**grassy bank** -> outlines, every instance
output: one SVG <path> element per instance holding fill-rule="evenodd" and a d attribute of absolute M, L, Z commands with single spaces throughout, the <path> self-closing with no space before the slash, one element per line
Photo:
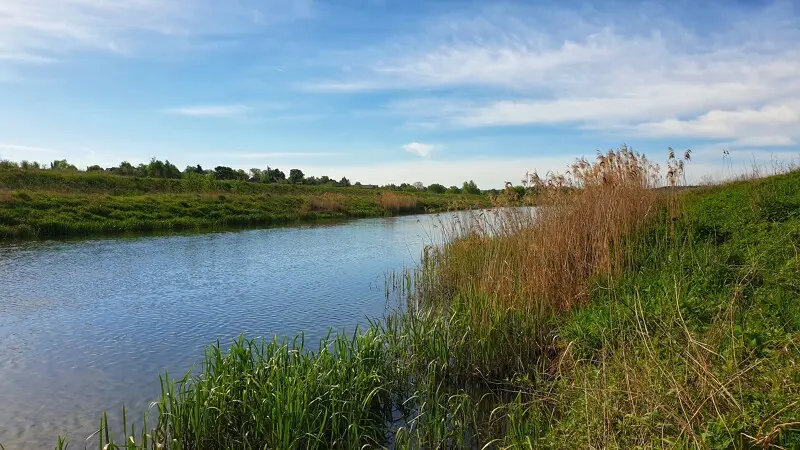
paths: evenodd
<path fill-rule="evenodd" d="M 398 448 L 798 448 L 800 444 L 800 307 L 800 172 L 681 193 L 652 189 L 657 174 L 650 162 L 624 149 L 593 162 L 578 162 L 568 178 L 533 179 L 547 201 L 534 220 L 512 214 L 490 222 L 463 223 L 446 231 L 455 239 L 445 246 L 428 249 L 419 268 L 393 280 L 408 307 L 351 336 L 340 335 L 309 353 L 299 341 L 264 343 L 241 340 L 228 349 L 210 346 L 202 371 L 177 382 L 165 378 L 150 426 L 141 431 L 117 430 L 117 444 L 112 444 L 116 423 L 101 422 L 100 447 L 119 448 L 372 448 L 392 445 Z M 673 157 L 668 168 L 680 167 Z"/>
<path fill-rule="evenodd" d="M 202 177 L 178 179 L 136 178 L 102 174 L 41 171 L 0 170 L 0 239 L 7 238 L 82 236 L 131 232 L 169 231 L 272 225 L 293 222 L 431 212 L 489 206 L 489 200 L 487 196 L 460 194 L 412 193 L 350 187 L 331 187 L 220 181 Z"/>

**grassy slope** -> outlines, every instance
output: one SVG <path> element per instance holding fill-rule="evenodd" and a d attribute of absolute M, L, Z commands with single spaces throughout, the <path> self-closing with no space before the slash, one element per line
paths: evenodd
<path fill-rule="evenodd" d="M 554 385 L 555 398 L 560 412 L 545 440 L 562 446 L 568 442 L 609 447 L 699 446 L 703 448 L 745 448 L 754 443 L 746 435 L 762 439 L 760 444 L 780 444 L 789 448 L 800 448 L 800 443 L 800 363 L 800 171 L 785 175 L 688 193 L 683 198 L 685 218 L 674 227 L 662 226 L 648 232 L 636 253 L 633 270 L 615 282 L 598 282 L 590 306 L 576 311 L 555 326 L 562 352 Z"/>
<path fill-rule="evenodd" d="M 800 449 L 800 236 L 800 171 L 786 175 L 684 194 L 682 218 L 652 227 L 636 238 L 634 257 L 621 276 L 593 280 L 587 304 L 542 321 L 527 311 L 501 306 L 477 292 L 456 292 L 443 314 L 400 314 L 352 339 L 342 338 L 312 354 L 296 355 L 286 346 L 259 347 L 242 341 L 227 354 L 214 347 L 209 350 L 206 375 L 192 383 L 166 387 L 158 408 L 173 413 L 158 425 L 158 432 L 138 438 L 174 439 L 175 448 L 356 448 L 384 444 L 387 414 L 408 413 L 393 436 L 398 448 L 455 448 L 491 442 L 502 448 L 766 448 L 771 444 Z M 488 396 L 474 395 L 476 379 L 490 382 L 480 390 Z"/>
<path fill-rule="evenodd" d="M 227 181 L 214 181 L 202 178 L 176 180 L 164 179 L 141 179 L 111 175 L 41 171 L 0 170 L 0 238 L 23 237 L 47 237 L 109 233 L 218 228 L 237 226 L 261 226 L 295 221 L 374 216 L 488 206 L 488 197 L 465 195 L 409 194 L 388 192 L 384 193 L 372 189 L 276 185 Z"/>

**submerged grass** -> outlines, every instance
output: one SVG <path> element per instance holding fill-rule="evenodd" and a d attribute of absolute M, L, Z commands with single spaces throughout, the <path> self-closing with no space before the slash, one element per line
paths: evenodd
<path fill-rule="evenodd" d="M 353 335 L 339 334 L 310 353 L 302 343 L 238 341 L 228 350 L 211 346 L 201 371 L 176 382 L 165 378 L 154 426 L 143 433 L 129 433 L 115 445 L 107 422 L 101 422 L 100 447 L 111 448 L 586 448 L 800 448 L 800 206 L 800 172 L 691 191 L 654 190 L 654 167 L 642 157 L 625 149 L 600 156 L 597 162 L 578 161 L 571 178 L 533 179 L 533 185 L 548 202 L 533 215 L 490 216 L 449 229 L 451 241 L 427 249 L 418 270 L 393 277 L 407 307 Z M 670 181 L 680 178 L 680 165 L 673 156 L 668 165 Z"/>

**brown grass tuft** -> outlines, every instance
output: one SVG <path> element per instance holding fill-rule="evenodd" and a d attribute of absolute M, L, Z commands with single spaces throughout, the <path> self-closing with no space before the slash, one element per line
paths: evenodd
<path fill-rule="evenodd" d="M 403 194 L 399 194 L 392 192 L 379 192 L 378 202 L 380 206 L 387 210 L 397 212 L 404 210 L 415 208 L 418 206 L 418 200 L 415 196 Z"/>
<path fill-rule="evenodd" d="M 432 296 L 445 300 L 457 293 L 476 293 L 493 298 L 510 307 L 545 309 L 552 311 L 566 310 L 587 300 L 590 278 L 598 276 L 609 276 L 619 273 L 630 259 L 628 240 L 656 218 L 665 197 L 654 189 L 660 181 L 658 167 L 641 155 L 626 147 L 599 154 L 594 162 L 583 159 L 576 161 L 566 174 L 551 174 L 544 178 L 533 172 L 526 183 L 541 205 L 536 211 L 534 218 L 511 215 L 495 220 L 488 230 L 480 221 L 460 226 L 455 232 L 460 237 L 451 244 L 441 248 L 427 261 L 436 274 Z"/>
<path fill-rule="evenodd" d="M 0 190 L 0 203 L 9 203 L 13 201 L 14 197 L 13 193 L 10 191 L 4 190 Z"/>
<path fill-rule="evenodd" d="M 346 205 L 349 199 L 345 195 L 337 193 L 326 192 L 321 195 L 309 198 L 308 203 L 311 211 L 318 212 L 340 212 L 346 210 Z"/>

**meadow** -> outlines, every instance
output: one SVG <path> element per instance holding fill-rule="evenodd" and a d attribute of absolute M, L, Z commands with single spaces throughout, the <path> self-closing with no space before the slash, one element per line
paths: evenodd
<path fill-rule="evenodd" d="M 475 194 L 438 194 L 430 192 L 399 192 L 386 189 L 258 183 L 232 180 L 217 180 L 202 176 L 188 176 L 182 179 L 131 177 L 99 173 L 38 170 L 1 169 L 0 174 L 0 238 L 40 238 L 189 230 L 210 230 L 234 227 L 255 227 L 298 222 L 419 213 L 484 207 L 489 205 L 489 197 Z"/>
<path fill-rule="evenodd" d="M 645 157 L 624 148 L 575 163 L 567 176 L 532 177 L 531 183 L 542 203 L 534 217 L 499 211 L 492 221 L 480 216 L 445 229 L 445 244 L 429 246 L 418 266 L 388 278 L 386 293 L 401 302 L 397 310 L 363 330 L 336 334 L 309 350 L 301 335 L 292 340 L 253 341 L 242 338 L 231 345 L 211 345 L 199 370 L 178 379 L 162 377 L 162 394 L 137 430 L 123 411 L 123 420 L 101 418 L 95 439 L 100 448 L 172 448 L 176 449 L 257 448 L 800 448 L 800 222 L 800 171 L 689 190 L 677 190 L 687 156 L 670 155 L 665 178 Z M 666 180 L 667 189 L 653 189 Z M 59 449 L 68 443 L 59 437 Z"/>

